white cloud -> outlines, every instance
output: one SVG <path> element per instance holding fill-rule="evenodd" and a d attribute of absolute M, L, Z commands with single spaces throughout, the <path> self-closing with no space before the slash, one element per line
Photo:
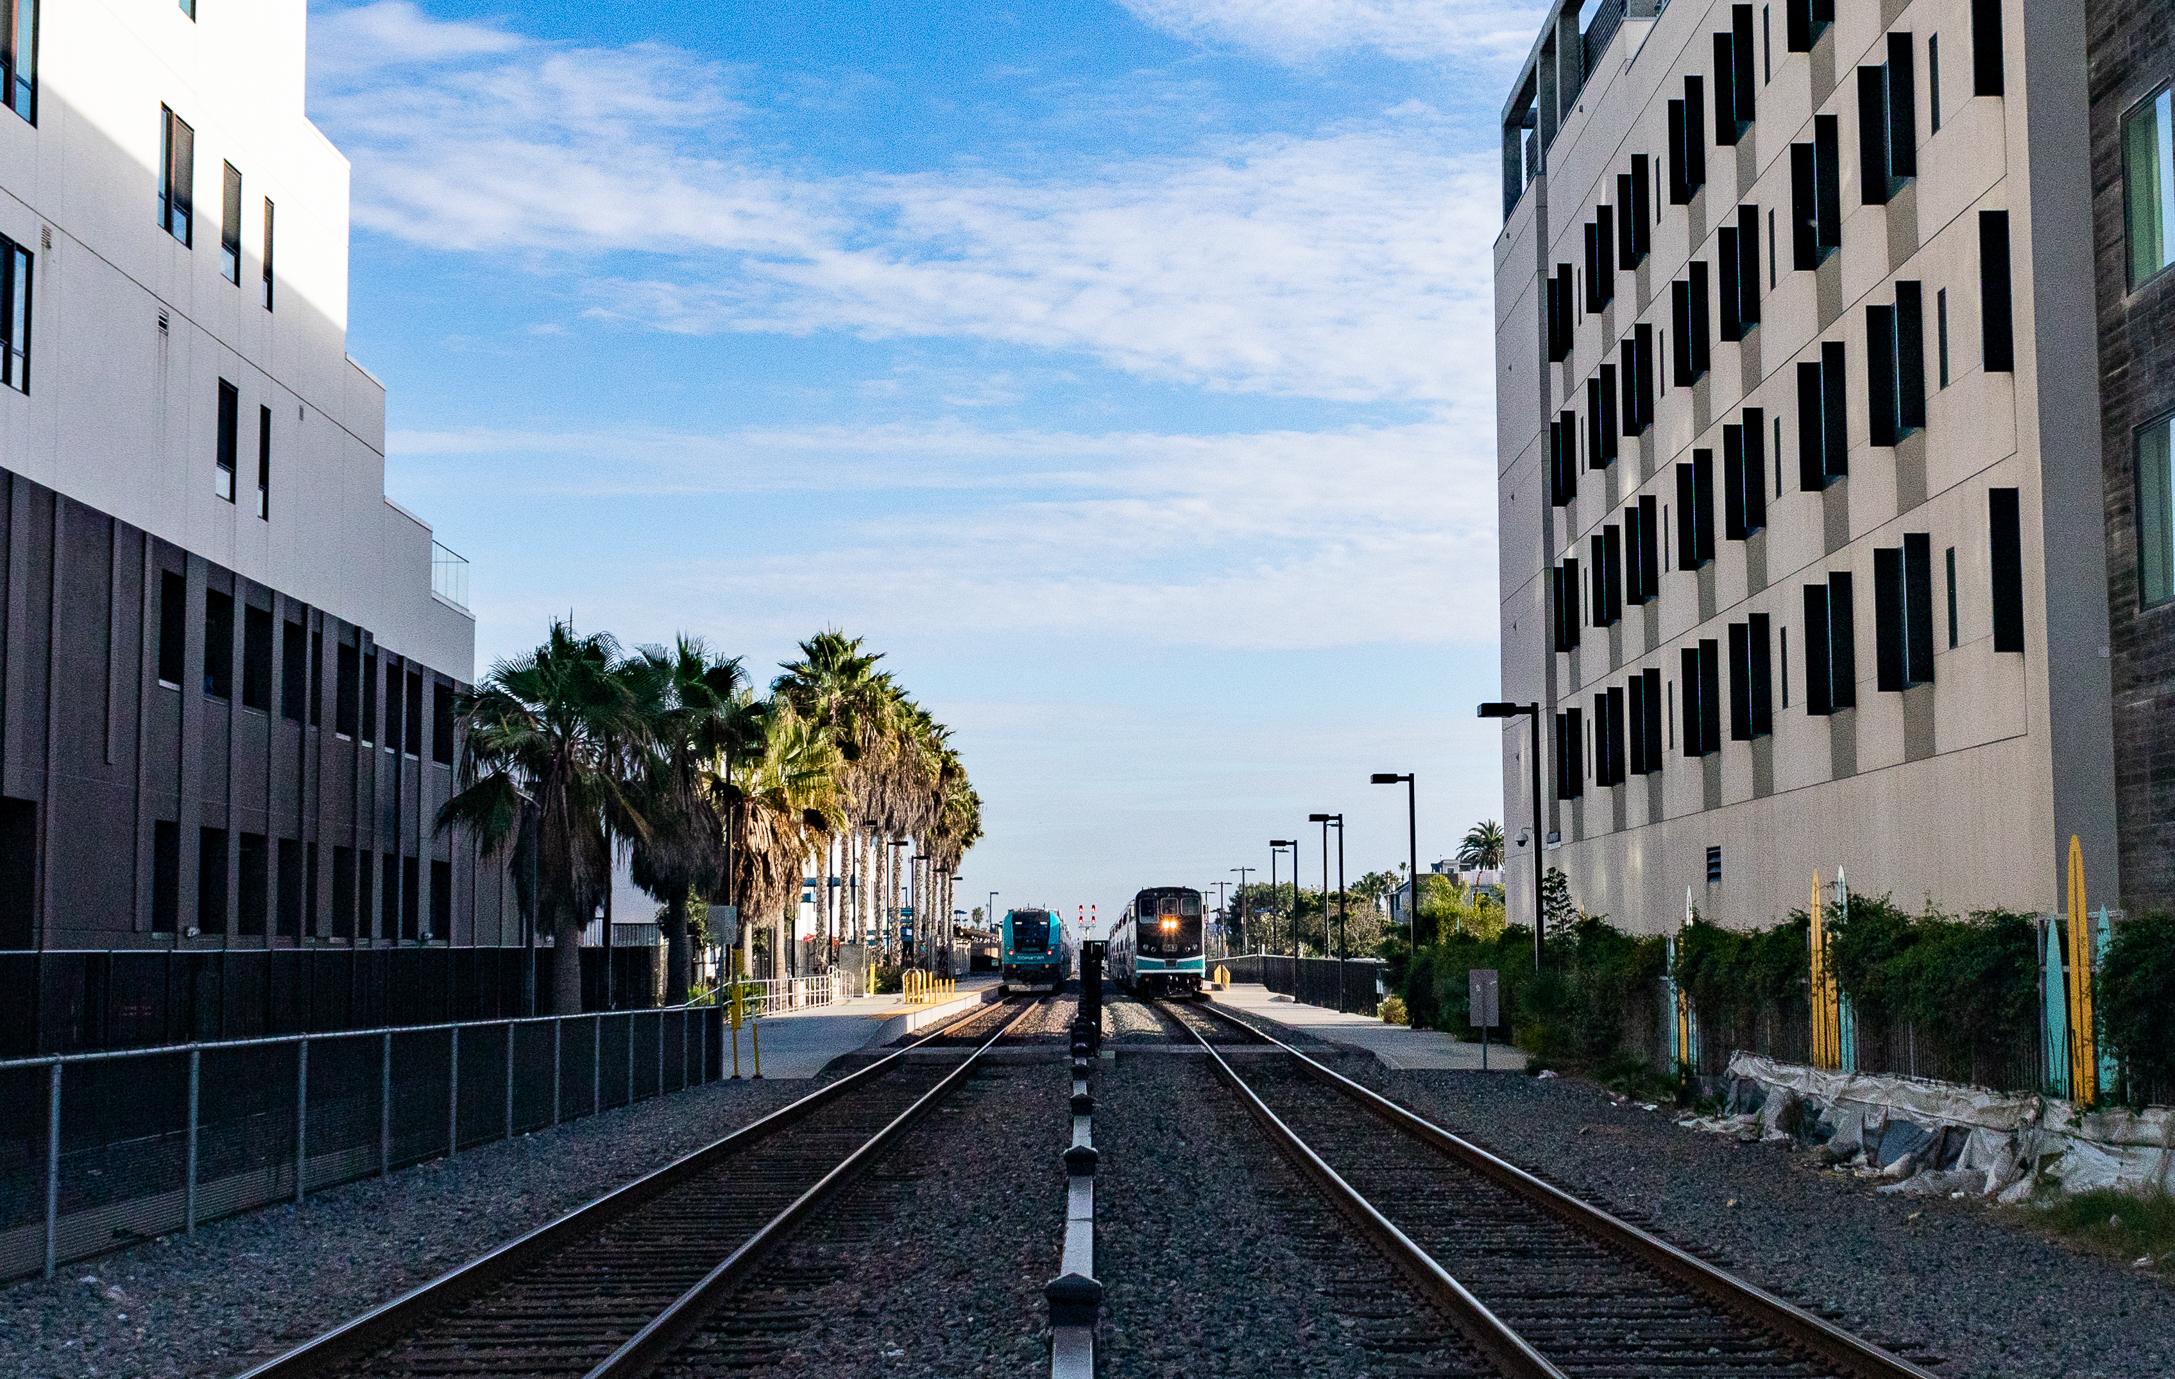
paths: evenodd
<path fill-rule="evenodd" d="M 1139 376 L 1232 390 L 1347 400 L 1443 400 L 1484 406 L 1487 371 L 1457 357 L 1446 341 L 1487 341 L 1491 267 L 1481 246 L 1493 235 L 1497 174 L 1484 159 L 1450 153 L 1455 132 L 1438 112 L 1408 104 L 1372 120 L 1300 135 L 1228 140 L 1178 155 L 1115 161 L 1059 178 L 951 168 L 908 175 L 812 174 L 778 153 L 743 146 L 728 72 L 659 45 L 576 50 L 473 24 L 433 46 L 428 19 L 403 3 L 338 12 L 317 38 L 320 55 L 392 25 L 415 60 L 390 71 L 321 57 L 315 108 L 358 165 L 357 220 L 378 231 L 434 247 L 519 255 L 542 270 L 579 275 L 596 317 L 675 332 L 848 332 L 867 338 L 966 337 L 1088 356 Z"/>
<path fill-rule="evenodd" d="M 1371 48 L 1401 59 L 1491 62 L 1520 57 L 1530 50 L 1546 7 L 1529 0 L 1119 0 L 1125 8 L 1150 25 L 1180 37 L 1256 50 L 1285 61 L 1302 61 L 1341 51 Z"/>

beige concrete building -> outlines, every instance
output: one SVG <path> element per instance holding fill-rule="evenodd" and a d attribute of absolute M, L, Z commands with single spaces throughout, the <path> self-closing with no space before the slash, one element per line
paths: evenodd
<path fill-rule="evenodd" d="M 2096 894 L 2117 895 L 2082 0 L 1561 0 L 1504 110 L 1504 227 L 1495 247 L 1504 697 L 1541 706 L 1539 743 L 1523 720 L 1505 723 L 1504 774 L 1512 915 L 1532 914 L 1530 846 L 1567 874 L 1578 902 L 1638 931 L 1674 926 L 1688 892 L 1707 917 L 1751 926 L 1804 904 L 1814 870 L 1912 905 L 2054 907 L 2067 837 L 2081 835 Z M 1529 758 L 1543 751 L 1543 838 L 1530 838 Z"/>

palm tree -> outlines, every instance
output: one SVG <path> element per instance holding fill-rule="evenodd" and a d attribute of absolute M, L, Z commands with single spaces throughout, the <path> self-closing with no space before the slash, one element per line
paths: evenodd
<path fill-rule="evenodd" d="M 799 659 L 782 663 L 771 692 L 791 703 L 798 714 L 822 729 L 840 752 L 847 819 L 838 837 L 821 839 L 826 884 L 822 910 L 825 942 L 820 945 L 827 960 L 829 932 L 846 930 L 846 906 L 851 903 L 855 940 L 864 934 L 863 906 L 873 898 L 857 864 L 867 862 L 871 821 L 867 801 L 877 768 L 880 745 L 892 730 L 896 695 L 891 683 L 875 668 L 883 655 L 864 650 L 863 640 L 829 628 L 801 643 Z M 835 845 L 839 854 L 838 874 L 855 879 L 851 887 L 830 888 L 827 860 Z"/>
<path fill-rule="evenodd" d="M 733 853 L 729 898 L 740 910 L 744 925 L 777 923 L 798 888 L 812 839 L 835 834 L 845 823 L 840 753 L 823 730 L 799 715 L 788 701 L 775 697 L 755 707 L 751 720 L 758 731 L 753 747 L 731 763 L 725 790 L 727 838 Z"/>
<path fill-rule="evenodd" d="M 1461 842 L 1456 858 L 1461 867 L 1486 870 L 1502 867 L 1505 846 L 1503 829 L 1496 820 L 1484 820 L 1470 828 Z"/>
<path fill-rule="evenodd" d="M 524 866 L 538 916 L 554 938 L 553 1010 L 561 1015 L 579 1012 L 581 996 L 580 942 L 582 930 L 611 881 L 611 834 L 646 844 L 651 832 L 629 789 L 630 763 L 646 742 L 646 728 L 633 688 L 618 668 L 617 644 L 605 633 L 577 637 L 568 625 L 555 621 L 545 644 L 523 657 L 500 661 L 456 706 L 467 733 L 456 771 L 457 791 L 437 813 L 437 830 L 467 829 L 487 854 L 513 847 Z"/>
<path fill-rule="evenodd" d="M 632 881 L 664 907 L 667 1005 L 684 1004 L 690 990 L 692 965 L 688 929 L 689 900 L 695 889 L 715 890 L 723 871 L 724 829 L 718 785 L 746 734 L 747 684 L 739 659 L 714 655 L 700 639 L 682 635 L 672 647 L 646 646 L 623 665 L 645 725 L 647 744 L 639 756 L 638 796 L 650 832 L 630 846 Z"/>

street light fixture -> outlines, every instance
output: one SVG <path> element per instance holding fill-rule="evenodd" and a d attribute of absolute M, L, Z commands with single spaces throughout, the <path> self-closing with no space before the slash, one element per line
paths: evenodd
<path fill-rule="evenodd" d="M 1245 889 L 1247 876 L 1257 869 L 1243 866 L 1229 869 L 1240 877 L 1238 887 L 1243 909 L 1245 896 Z M 1253 932 L 1253 927 L 1249 918 L 1244 925 L 1248 930 L 1248 936 L 1254 938 L 1258 942 L 1259 936 Z"/>
<path fill-rule="evenodd" d="M 1329 828 L 1334 827 L 1337 832 L 1337 881 L 1338 893 L 1337 956 L 1341 964 L 1346 958 L 1346 923 L 1344 818 L 1342 814 L 1315 813 L 1309 815 L 1309 821 L 1322 824 L 1323 850 L 1325 949 L 1328 941 L 1328 912 L 1327 908 L 1328 884 L 1327 846 Z"/>
<path fill-rule="evenodd" d="M 1408 914 L 1408 946 L 1417 950 L 1417 916 L 1420 900 L 1417 866 L 1416 783 L 1414 773 L 1377 773 L 1370 775 L 1370 783 L 1376 785 L 1391 785 L 1402 783 L 1408 786 L 1409 905 Z"/>
<path fill-rule="evenodd" d="M 1535 885 L 1534 968 L 1538 973 L 1543 965 L 1545 929 L 1541 899 L 1544 880 L 1543 840 L 1541 785 L 1541 706 L 1537 702 L 1522 704 L 1510 702 L 1492 701 L 1480 704 L 1477 711 L 1480 718 L 1502 720 L 1518 717 L 1529 717 L 1532 725 L 1531 784 L 1533 815 L 1531 842 Z"/>
<path fill-rule="evenodd" d="M 1297 912 L 1299 896 L 1298 878 L 1299 858 L 1297 840 L 1272 840 L 1271 899 L 1275 897 L 1275 871 L 1278 854 L 1285 849 L 1289 849 L 1293 857 L 1293 904 L 1291 917 L 1288 923 L 1289 936 L 1292 946 L 1292 954 L 1295 960 L 1298 954 L 1296 932 Z"/>

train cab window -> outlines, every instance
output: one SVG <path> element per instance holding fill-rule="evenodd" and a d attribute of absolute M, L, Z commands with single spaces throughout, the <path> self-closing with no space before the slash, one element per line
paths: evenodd
<path fill-rule="evenodd" d="M 1189 894 L 1181 897 L 1178 913 L 1187 918 L 1198 918 L 1201 914 L 1201 901 L 1199 896 Z"/>

